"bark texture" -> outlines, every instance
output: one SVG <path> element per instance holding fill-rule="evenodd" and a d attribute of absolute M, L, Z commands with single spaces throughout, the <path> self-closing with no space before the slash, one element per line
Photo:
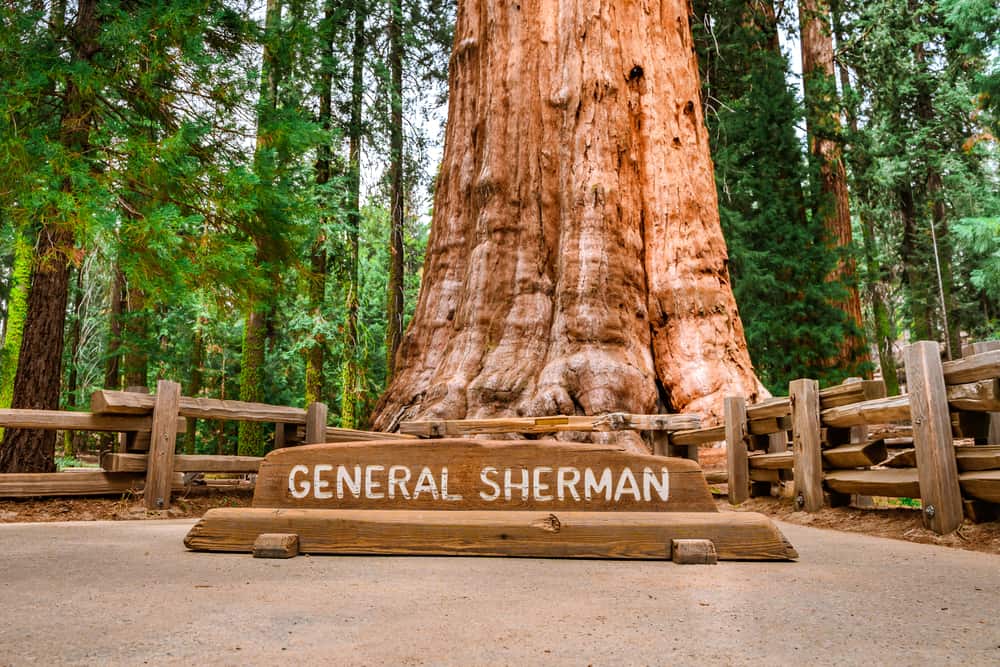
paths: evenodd
<path fill-rule="evenodd" d="M 754 399 L 763 391 L 752 369 L 727 270 L 727 254 L 721 231 L 686 2 L 678 0 L 636 2 L 531 0 L 522 1 L 469 0 L 460 2 L 450 72 L 449 119 L 421 294 L 397 360 L 397 375 L 377 408 L 375 427 L 392 430 L 403 419 L 599 413 L 617 410 L 652 412 L 665 408 L 720 417 L 724 395 L 737 394 Z"/>

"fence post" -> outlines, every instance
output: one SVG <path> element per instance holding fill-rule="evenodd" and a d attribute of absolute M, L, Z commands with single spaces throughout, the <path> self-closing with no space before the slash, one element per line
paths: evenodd
<path fill-rule="evenodd" d="M 747 433 L 746 400 L 742 396 L 725 398 L 724 406 L 725 429 L 727 449 L 728 495 L 730 504 L 739 505 L 749 498 L 749 467 L 747 447 Z"/>
<path fill-rule="evenodd" d="M 173 474 L 181 390 L 180 384 L 166 380 L 160 380 L 157 384 L 157 390 L 147 462 L 147 469 L 144 494 L 145 505 L 148 510 L 157 510 L 169 508 Z"/>
<path fill-rule="evenodd" d="M 797 502 L 801 508 L 808 512 L 818 511 L 823 505 L 823 475 L 820 424 L 820 407 L 818 382 L 810 379 L 799 379 L 791 382 L 789 388 L 792 418 L 794 461 L 794 479 Z"/>
<path fill-rule="evenodd" d="M 311 444 L 324 443 L 326 440 L 326 429 L 328 413 L 328 408 L 326 404 L 319 402 L 312 402 L 307 407 L 305 444 Z"/>
<path fill-rule="evenodd" d="M 950 415 L 939 348 L 937 342 L 921 341 L 905 347 L 904 354 L 908 392 L 910 397 L 911 419 L 924 521 L 924 525 L 940 534 L 948 533 L 958 528 L 963 521 L 963 506 L 955 453 L 952 440 Z"/>

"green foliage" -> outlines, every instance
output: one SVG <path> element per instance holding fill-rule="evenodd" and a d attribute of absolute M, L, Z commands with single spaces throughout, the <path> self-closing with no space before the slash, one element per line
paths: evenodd
<path fill-rule="evenodd" d="M 853 369 L 829 368 L 828 357 L 852 329 L 843 312 L 831 304 L 844 296 L 844 285 L 823 279 L 836 267 L 838 256 L 825 245 L 822 222 L 809 216 L 812 199 L 806 187 L 809 174 L 796 128 L 804 114 L 788 82 L 788 62 L 776 43 L 778 26 L 765 12 L 750 13 L 747 3 L 733 0 L 711 0 L 697 3 L 696 41 L 705 89 L 706 117 L 715 162 L 721 219 L 730 255 L 730 272 L 751 355 L 761 381 L 775 393 L 786 393 L 789 380 L 805 376 L 836 383 Z"/>

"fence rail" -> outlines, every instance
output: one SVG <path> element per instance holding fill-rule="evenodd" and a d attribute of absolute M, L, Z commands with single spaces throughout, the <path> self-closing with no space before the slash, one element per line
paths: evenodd
<path fill-rule="evenodd" d="M 942 534 L 958 528 L 964 516 L 975 518 L 995 516 L 1000 508 L 1000 467 L 1000 342 L 977 344 L 969 357 L 942 363 L 937 343 L 919 342 L 905 348 L 905 368 L 909 393 L 887 398 L 880 382 L 850 380 L 841 385 L 820 390 L 814 380 L 797 380 L 790 384 L 790 396 L 748 406 L 742 397 L 727 398 L 725 426 L 671 433 L 672 442 L 705 443 L 725 439 L 727 446 L 727 475 L 729 501 L 737 505 L 754 496 L 771 494 L 777 484 L 779 491 L 791 492 L 802 509 L 808 511 L 849 503 L 852 496 L 877 496 L 921 498 L 926 526 Z M 973 439 L 975 446 L 955 446 L 958 438 Z"/>

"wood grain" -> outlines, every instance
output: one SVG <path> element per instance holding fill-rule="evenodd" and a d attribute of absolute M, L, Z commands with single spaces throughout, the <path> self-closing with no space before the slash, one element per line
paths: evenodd
<path fill-rule="evenodd" d="M 404 421 L 399 426 L 400 433 L 428 438 L 451 437 L 470 435 L 513 433 L 536 433 L 540 434 L 571 431 L 590 432 L 605 432 L 627 430 L 651 430 L 674 431 L 694 429 L 700 427 L 700 416 L 687 414 L 641 415 L 621 413 L 612 413 L 598 416 L 550 416 L 538 417 L 450 420 Z"/>
<path fill-rule="evenodd" d="M 673 539 L 671 552 L 673 562 L 680 564 L 716 564 L 718 559 L 717 553 L 714 544 L 708 539 Z"/>
<path fill-rule="evenodd" d="M 794 468 L 796 490 L 803 509 L 810 512 L 818 511 L 823 506 L 823 496 L 822 481 L 823 477 L 822 460 L 822 450 L 820 437 L 820 412 L 818 384 L 815 380 L 800 379 L 790 382 L 790 392 L 792 403 Z"/>
<path fill-rule="evenodd" d="M 204 398 L 181 397 L 179 407 L 180 416 L 207 419 L 305 424 L 306 411 L 298 408 L 246 402 Z M 149 414 L 155 405 L 156 395 L 106 390 L 98 390 L 91 395 L 91 412 L 103 414 Z"/>
<path fill-rule="evenodd" d="M 948 402 L 951 408 L 961 410 L 987 412 L 1000 412 L 1000 379 L 996 378 L 969 383 L 947 386 L 947 392 Z"/>
<path fill-rule="evenodd" d="M 185 538 L 185 545 L 192 550 L 249 552 L 261 533 L 293 533 L 299 536 L 300 552 L 311 554 L 464 555 L 534 557 L 642 559 L 669 559 L 673 539 L 707 539 L 713 542 L 720 560 L 787 560 L 799 557 L 770 520 L 760 514 L 745 512 L 728 513 L 474 511 L 451 512 L 390 510 L 321 510 L 225 508 L 210 510 Z"/>
<path fill-rule="evenodd" d="M 150 445 L 147 461 L 147 473 L 144 494 L 144 501 L 147 509 L 157 510 L 169 508 L 171 488 L 174 470 L 174 459 L 176 443 L 178 410 L 181 392 L 180 383 L 160 379 L 157 385 L 157 391 L 150 437 Z"/>
<path fill-rule="evenodd" d="M 956 447 L 956 456 L 958 469 L 963 472 L 1000 469 L 1000 446 L 979 446 L 977 447 Z"/>
<path fill-rule="evenodd" d="M 964 516 L 958 473 L 951 433 L 952 429 L 938 344 L 934 342 L 922 341 L 905 347 L 904 355 L 913 429 L 913 435 L 920 485 L 920 493 L 925 509 L 923 516 L 925 526 L 940 534 L 948 533 L 961 526 Z"/>
<path fill-rule="evenodd" d="M 749 497 L 749 466 L 748 461 L 746 403 L 744 397 L 727 397 L 724 401 L 724 413 L 727 449 L 728 499 L 731 505 L 738 505 L 746 501 Z"/>
<path fill-rule="evenodd" d="M 70 473 L 32 473 L 0 474 L 0 497 L 11 498 L 20 498 L 40 496 L 62 496 L 117 495 L 142 489 L 144 482 L 144 473 L 114 473 L 99 471 L 83 471 Z"/>
<path fill-rule="evenodd" d="M 945 383 L 951 385 L 968 383 L 1000 377 L 1000 349 L 997 349 L 946 362 L 942 364 Z"/>
<path fill-rule="evenodd" d="M 821 419 L 824 426 L 838 427 L 845 428 L 875 423 L 886 423 L 910 420 L 910 397 L 906 395 L 897 396 L 866 401 L 829 409 L 821 411 Z"/>
<path fill-rule="evenodd" d="M 466 510 L 489 509 L 523 510 L 712 511 L 716 509 L 698 464 L 690 460 L 629 453 L 622 449 L 590 444 L 567 444 L 554 441 L 486 441 L 466 439 L 392 440 L 376 442 L 313 445 L 277 450 L 270 453 L 261 465 L 254 496 L 254 507 L 286 507 L 328 509 L 416 509 Z M 589 501 L 583 496 L 583 479 L 577 486 L 580 498 L 575 500 L 568 491 L 562 501 L 557 496 L 556 480 L 559 468 L 591 469 L 596 478 L 607 469 L 612 480 L 619 480 L 624 469 L 629 467 L 642 487 L 643 470 L 648 467 L 656 474 L 663 468 L 668 469 L 669 499 L 663 502 L 654 491 L 649 502 L 623 496 L 619 502 L 607 501 L 606 496 L 595 492 Z M 307 466 L 311 472 L 318 465 L 332 466 L 326 476 L 332 481 L 338 466 L 346 466 L 348 474 L 357 466 L 382 466 L 372 474 L 383 498 L 354 497 L 345 484 L 343 498 L 294 498 L 289 488 L 289 474 L 296 465 Z M 413 492 L 415 480 L 426 466 L 438 480 L 443 468 L 447 468 L 449 494 L 462 496 L 461 501 L 443 501 L 425 492 L 418 498 L 388 497 L 387 480 L 391 466 L 404 466 L 410 473 L 409 489 Z M 529 488 L 534 485 L 533 470 L 541 470 L 539 480 L 549 486 L 545 493 L 551 500 L 537 499 L 532 488 L 526 498 L 517 490 L 508 501 L 504 495 L 493 501 L 482 498 L 479 492 L 492 490 L 480 478 L 484 467 L 494 467 L 498 473 L 490 478 L 502 487 L 504 470 L 510 468 L 513 483 L 530 479 Z M 399 469 L 397 479 L 406 474 Z M 296 479 L 308 479 L 307 473 Z M 528 471 L 523 479 L 521 469 Z"/>
<path fill-rule="evenodd" d="M 844 445 L 823 450 L 822 454 L 824 463 L 828 468 L 856 468 L 876 465 L 885 461 L 888 455 L 884 440 L 879 439 L 873 441 Z"/>
<path fill-rule="evenodd" d="M 961 473 L 959 477 L 961 488 L 968 495 L 980 500 L 996 503 L 1000 503 L 1000 470 L 991 470 L 987 471 L 981 471 Z"/>
<path fill-rule="evenodd" d="M 52 410 L 0 409 L 0 427 L 9 428 L 20 428 L 109 432 L 148 431 L 152 429 L 152 419 L 149 415 L 144 417 L 107 415 L 81 412 L 73 412 Z"/>
<path fill-rule="evenodd" d="M 256 473 L 264 457 L 210 455 L 174 455 L 174 472 L 241 473 Z M 107 472 L 145 472 L 147 468 L 147 454 L 122 454 L 106 452 L 101 457 L 101 467 Z"/>
<path fill-rule="evenodd" d="M 305 439 L 304 440 L 306 444 L 315 444 L 325 442 L 328 414 L 328 408 L 326 404 L 319 402 L 313 402 L 308 405 L 306 412 Z"/>
<path fill-rule="evenodd" d="M 877 496 L 921 498 L 917 469 L 913 468 L 902 468 L 900 469 L 851 470 L 839 470 L 827 472 L 824 477 L 825 484 L 832 490 L 844 494 L 856 494 Z"/>
<path fill-rule="evenodd" d="M 770 470 L 792 470 L 794 467 L 794 452 L 789 451 L 784 452 L 768 453 L 749 456 L 749 465 L 751 469 Z"/>
<path fill-rule="evenodd" d="M 721 442 L 725 442 L 725 425 L 701 429 L 691 429 L 678 431 L 671 434 L 670 439 L 671 443 L 678 445 L 695 445 Z"/>

